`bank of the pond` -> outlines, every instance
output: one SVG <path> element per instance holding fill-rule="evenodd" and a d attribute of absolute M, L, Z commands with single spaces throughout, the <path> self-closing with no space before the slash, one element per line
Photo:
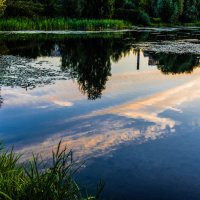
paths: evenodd
<path fill-rule="evenodd" d="M 8 31 L 29 30 L 43 30 L 47 31 L 54 30 L 83 30 L 87 31 L 106 30 L 111 30 L 109 29 L 118 30 L 130 28 L 132 27 L 131 23 L 128 22 L 123 20 L 119 20 L 103 19 L 99 20 L 91 19 L 83 19 L 79 20 L 75 19 L 66 19 L 62 18 L 48 19 L 39 19 L 35 20 L 27 19 L 17 19 L 11 18 L 13 19 L 1 19 L 0 22 L 0 31 Z"/>
<path fill-rule="evenodd" d="M 9 151 L 5 150 L 0 143 L 0 199 L 5 200 L 56 200 L 60 199 L 77 200 L 92 200 L 98 199 L 102 189 L 103 189 L 103 184 L 100 182 L 97 186 L 97 191 L 96 195 L 92 196 L 89 195 L 81 189 L 74 180 L 73 176 L 79 167 L 73 162 L 72 157 L 72 152 L 65 149 L 61 151 L 61 143 L 59 143 L 57 150 L 53 153 L 51 162 L 47 162 L 41 161 L 41 158 L 33 155 L 32 161 L 27 161 L 25 164 L 19 163 L 20 155 L 16 154 L 13 150 Z M 40 161 L 37 159 L 40 158 Z"/>
<path fill-rule="evenodd" d="M 200 27 L 200 21 L 196 21 L 198 22 L 188 23 L 175 23 L 177 24 L 164 23 L 160 22 L 162 23 L 151 23 L 150 27 L 156 27 L 161 28 L 165 27 L 163 28 L 168 27 L 172 28 L 181 27 Z"/>
<path fill-rule="evenodd" d="M 136 27 L 145 27 L 141 25 L 135 26 L 127 21 L 122 20 L 104 19 L 68 19 L 60 18 L 42 19 L 38 19 L 18 18 L 2 19 L 4 18 L 0 19 L 0 31 L 96 31 L 94 32 L 101 31 L 99 32 L 106 31 L 121 31 L 129 29 L 132 29 Z M 156 23 L 154 22 L 148 25 L 148 27 L 159 28 L 164 28 L 168 27 L 172 28 L 179 27 L 200 27 L 200 21 L 192 23 L 183 23 L 173 24 L 165 23 L 159 22 L 161 23 Z"/>

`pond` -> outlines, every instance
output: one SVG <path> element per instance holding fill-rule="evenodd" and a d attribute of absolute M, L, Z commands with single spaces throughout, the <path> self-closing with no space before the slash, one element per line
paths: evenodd
<path fill-rule="evenodd" d="M 199 199 L 200 193 L 200 38 L 200 28 L 148 29 L 139 29 L 121 32 L 88 33 L 44 32 L 39 33 L 35 32 L 5 32 L 0 34 L 0 138 L 7 147 L 14 145 L 17 152 L 23 153 L 22 160 L 30 158 L 33 152 L 42 154 L 44 159 L 49 159 L 53 150 L 62 139 L 62 147 L 66 146 L 74 151 L 74 159 L 84 163 L 78 173 L 76 178 L 80 184 L 94 191 L 96 185 L 101 178 L 106 184 L 102 195 L 102 199 L 124 200 L 141 199 L 139 200 Z"/>

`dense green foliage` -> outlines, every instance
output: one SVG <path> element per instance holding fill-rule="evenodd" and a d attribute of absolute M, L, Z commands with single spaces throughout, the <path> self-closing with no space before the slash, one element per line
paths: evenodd
<path fill-rule="evenodd" d="M 1 17 L 4 13 L 5 8 L 6 10 L 6 3 L 5 5 L 6 1 L 4 0 L 0 0 L 0 15 Z"/>
<path fill-rule="evenodd" d="M 9 151 L 5 151 L 4 149 L 0 149 L 0 199 L 5 200 L 61 200 L 59 199 L 68 200 L 76 200 L 80 199 L 84 200 L 91 199 L 98 199 L 95 197 L 83 197 L 82 192 L 72 177 L 77 168 L 74 165 L 72 158 L 72 151 L 67 152 L 66 149 L 61 150 L 59 142 L 59 144 L 56 152 L 53 152 L 52 159 L 52 163 L 47 163 L 43 161 L 39 161 L 38 156 L 33 156 L 33 161 L 26 163 L 24 167 L 23 164 L 19 164 L 19 160 L 20 156 L 14 153 L 13 150 Z M 99 193 L 102 189 L 102 185 L 99 185 L 98 187 L 97 198 L 99 195 Z"/>
<path fill-rule="evenodd" d="M 5 18 L 21 17 L 32 18 L 63 18 L 90 19 L 122 19 L 130 21 L 134 24 L 138 24 L 147 25 L 160 21 L 166 23 L 187 23 L 196 22 L 200 20 L 200 0 L 7 0 L 5 5 L 5 0 L 0 0 L 0 16 L 4 15 Z"/>

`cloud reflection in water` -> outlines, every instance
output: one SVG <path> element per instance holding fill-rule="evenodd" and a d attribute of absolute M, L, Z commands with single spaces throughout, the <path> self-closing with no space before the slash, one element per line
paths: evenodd
<path fill-rule="evenodd" d="M 73 120 L 78 120 L 79 128 L 73 127 L 70 129 L 54 135 L 53 138 L 45 140 L 44 142 L 20 150 L 20 152 L 31 152 L 31 149 L 36 149 L 40 152 L 43 152 L 48 158 L 49 154 L 46 152 L 51 152 L 50 150 L 62 137 L 64 147 L 66 144 L 69 148 L 73 148 L 76 153 L 76 156 L 81 159 L 93 156 L 97 156 L 108 153 L 116 148 L 120 144 L 131 141 L 144 142 L 150 140 L 154 140 L 164 135 L 175 131 L 175 125 L 179 123 L 172 119 L 159 116 L 161 113 L 168 109 L 176 107 L 186 101 L 195 99 L 200 97 L 200 94 L 193 95 L 191 88 L 194 88 L 198 81 L 194 81 L 179 87 L 155 95 L 148 98 L 118 106 L 119 107 L 102 110 L 95 112 L 90 115 L 83 116 Z M 184 96 L 190 92 L 190 99 Z"/>
<path fill-rule="evenodd" d="M 66 124 L 70 122 L 76 121 L 76 126 L 69 127 L 65 130 L 55 134 L 49 138 L 36 144 L 30 145 L 19 150 L 21 154 L 24 153 L 24 159 L 28 158 L 33 149 L 37 153 L 42 153 L 45 158 L 49 158 L 52 148 L 56 148 L 57 143 L 61 138 L 63 142 L 62 145 L 74 149 L 76 158 L 83 160 L 88 158 L 95 157 L 107 154 L 119 147 L 119 145 L 129 142 L 141 143 L 159 138 L 174 133 L 176 128 L 181 122 L 175 121 L 172 116 L 171 118 L 164 117 L 163 114 L 166 110 L 172 110 L 176 112 L 182 112 L 181 107 L 183 104 L 200 98 L 200 81 L 197 75 L 199 72 L 191 79 L 182 84 L 180 84 L 172 89 L 169 89 L 159 92 L 148 97 L 144 97 L 138 100 L 131 101 L 117 106 L 95 111 L 89 114 L 72 118 L 72 119 L 61 122 Z"/>

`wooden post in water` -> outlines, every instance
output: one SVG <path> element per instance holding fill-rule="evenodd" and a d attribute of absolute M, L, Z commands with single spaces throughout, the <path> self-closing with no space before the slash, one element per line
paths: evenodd
<path fill-rule="evenodd" d="M 141 69 L 140 68 L 140 49 L 138 47 L 137 54 L 137 70 Z"/>

